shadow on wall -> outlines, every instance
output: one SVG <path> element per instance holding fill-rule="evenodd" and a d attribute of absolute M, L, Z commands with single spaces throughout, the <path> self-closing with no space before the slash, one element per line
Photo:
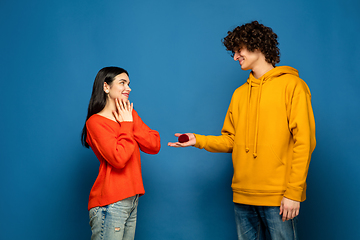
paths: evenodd
<path fill-rule="evenodd" d="M 98 174 L 99 162 L 92 150 L 84 148 L 84 151 L 82 151 L 77 160 L 76 168 L 73 185 L 74 185 L 72 190 L 74 194 L 74 200 L 72 204 L 74 204 L 72 212 L 70 214 L 75 216 L 70 218 L 74 220 L 70 224 L 73 229 L 72 233 L 77 233 L 77 236 L 72 239 L 90 239 L 91 235 L 91 229 L 89 224 L 88 209 L 87 211 L 88 204 L 89 194 Z"/>
<path fill-rule="evenodd" d="M 307 181 L 308 185 L 307 192 L 307 200 L 301 206 L 299 218 L 299 235 L 300 239 L 359 239 L 360 236 L 354 236 L 354 224 L 360 222 L 358 214 L 354 213 L 354 209 L 358 209 L 358 202 L 360 199 L 356 200 L 356 194 L 351 194 L 354 183 L 350 180 L 355 178 L 354 168 L 350 166 L 352 163 L 346 155 L 346 151 L 340 151 L 341 144 L 337 143 L 336 136 L 326 136 L 326 138 L 321 138 L 321 133 L 318 136 L 318 145 L 313 153 Z M 343 229 L 340 231 L 336 229 Z"/>
<path fill-rule="evenodd" d="M 233 170 L 231 154 L 221 154 L 215 159 L 218 165 L 223 165 L 214 171 L 214 175 L 204 177 L 204 176 L 197 178 L 198 182 L 198 194 L 196 197 L 196 202 L 198 211 L 196 213 L 196 218 L 192 220 L 196 222 L 201 239 L 236 239 L 237 237 L 234 213 L 233 196 L 231 186 Z M 213 230 L 216 225 L 217 232 Z"/>
<path fill-rule="evenodd" d="M 139 205 L 137 239 L 148 239 L 155 238 L 160 240 L 164 239 L 236 239 L 236 230 L 234 218 L 232 197 L 231 182 L 233 171 L 231 158 L 231 154 L 223 154 L 209 153 L 204 150 L 194 149 L 196 148 L 182 149 L 164 148 L 159 158 L 153 161 L 143 161 L 143 174 L 146 191 L 146 193 Z M 154 175 L 155 169 L 162 174 Z"/>

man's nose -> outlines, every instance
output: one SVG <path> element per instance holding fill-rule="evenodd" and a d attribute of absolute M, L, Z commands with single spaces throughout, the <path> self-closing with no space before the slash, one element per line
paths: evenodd
<path fill-rule="evenodd" d="M 237 52 L 235 52 L 234 55 L 233 59 L 236 61 L 237 61 L 239 57 L 239 53 Z"/>

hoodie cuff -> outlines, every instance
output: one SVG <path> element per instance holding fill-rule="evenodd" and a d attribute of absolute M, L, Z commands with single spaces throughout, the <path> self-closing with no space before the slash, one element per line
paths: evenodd
<path fill-rule="evenodd" d="M 291 188 L 287 188 L 287 190 L 285 192 L 284 197 L 295 201 L 302 202 L 306 200 L 306 195 L 304 190 L 302 189 L 300 190 Z"/>
<path fill-rule="evenodd" d="M 202 149 L 206 146 L 206 136 L 197 134 L 194 134 L 196 139 L 196 142 L 194 146 L 197 148 Z"/>

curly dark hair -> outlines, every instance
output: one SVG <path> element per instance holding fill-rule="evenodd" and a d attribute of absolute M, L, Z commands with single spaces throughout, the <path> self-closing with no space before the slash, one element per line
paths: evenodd
<path fill-rule="evenodd" d="M 277 35 L 273 31 L 270 27 L 267 27 L 257 21 L 253 21 L 253 22 L 245 24 L 241 26 L 236 27 L 233 31 L 228 31 L 228 34 L 222 41 L 227 50 L 232 52 L 232 57 L 234 56 L 234 52 L 239 48 L 244 47 L 248 50 L 252 52 L 258 49 L 263 53 L 267 62 L 275 66 L 275 64 L 280 62 L 280 51 L 278 47 Z"/>

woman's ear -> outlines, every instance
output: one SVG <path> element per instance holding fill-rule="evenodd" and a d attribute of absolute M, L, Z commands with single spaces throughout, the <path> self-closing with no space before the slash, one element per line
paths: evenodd
<path fill-rule="evenodd" d="M 110 89 L 110 87 L 105 81 L 104 84 L 104 91 L 105 93 L 109 93 Z"/>

